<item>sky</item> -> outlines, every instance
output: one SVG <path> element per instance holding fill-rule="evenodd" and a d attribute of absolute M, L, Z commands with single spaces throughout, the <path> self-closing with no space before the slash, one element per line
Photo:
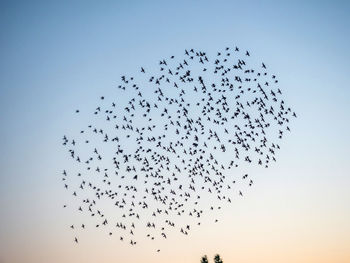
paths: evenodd
<path fill-rule="evenodd" d="M 0 143 L 0 263 L 41 262 L 170 262 L 198 262 L 205 253 L 210 259 L 218 252 L 226 262 L 296 262 L 341 263 L 350 262 L 350 136 L 350 51 L 350 4 L 345 1 L 118 1 L 0 1 Z M 209 224 L 185 237 L 176 235 L 160 245 L 163 253 L 156 253 L 147 246 L 130 246 L 108 239 L 98 231 L 85 232 L 78 246 L 73 243 L 69 226 L 73 215 L 63 210 L 62 205 L 68 198 L 61 184 L 61 174 L 66 164 L 66 156 L 61 145 L 62 135 L 77 129 L 83 120 L 77 120 L 74 115 L 75 109 L 88 110 L 94 108 L 100 96 L 113 93 L 121 75 L 132 74 L 142 66 L 154 68 L 160 59 L 194 48 L 213 53 L 229 44 L 249 50 L 253 57 L 261 58 L 278 77 L 286 99 L 298 114 L 291 127 L 293 132 L 283 141 L 278 162 L 255 178 L 254 189 L 222 213 L 220 222 L 214 226 Z"/>

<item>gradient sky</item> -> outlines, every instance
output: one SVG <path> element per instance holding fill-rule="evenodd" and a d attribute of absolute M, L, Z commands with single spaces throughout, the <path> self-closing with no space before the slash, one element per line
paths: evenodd
<path fill-rule="evenodd" d="M 55 1 L 0 1 L 0 168 L 0 263 L 30 263 L 155 262 L 184 263 L 197 262 L 206 253 L 210 259 L 216 253 L 221 254 L 225 262 L 251 263 L 255 262 L 342 263 L 350 262 L 350 51 L 350 4 L 345 1 L 244 1 Z M 73 115 L 76 108 L 92 109 L 102 94 L 110 94 L 118 83 L 121 75 L 138 71 L 141 65 L 150 67 L 155 66 L 158 60 L 173 53 L 181 54 L 185 48 L 197 48 L 211 53 L 226 46 L 236 45 L 248 50 L 257 58 L 261 58 L 278 77 L 286 99 L 299 115 L 292 125 L 292 133 L 283 141 L 278 162 L 255 178 L 254 188 L 245 197 L 223 212 L 221 222 L 214 226 L 209 224 L 187 237 L 175 235 L 162 245 L 162 253 L 156 254 L 147 245 L 132 247 L 115 240 L 108 239 L 98 231 L 87 232 L 78 246 L 73 243 L 69 225 L 72 216 L 61 208 L 67 197 L 59 178 L 67 158 L 61 146 L 61 136 L 79 125 Z"/>

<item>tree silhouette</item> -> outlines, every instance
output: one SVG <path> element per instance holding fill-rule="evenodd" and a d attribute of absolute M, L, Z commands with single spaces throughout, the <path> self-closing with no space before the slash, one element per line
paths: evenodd
<path fill-rule="evenodd" d="M 201 258 L 201 263 L 209 263 L 209 262 L 206 255 Z"/>
<path fill-rule="evenodd" d="M 223 263 L 223 262 L 219 254 L 216 254 L 214 257 L 214 263 Z M 206 255 L 202 256 L 200 263 L 209 263 L 208 259 Z"/>
<path fill-rule="evenodd" d="M 223 263 L 222 259 L 221 259 L 219 254 L 216 254 L 214 257 L 214 262 L 217 263 Z"/>

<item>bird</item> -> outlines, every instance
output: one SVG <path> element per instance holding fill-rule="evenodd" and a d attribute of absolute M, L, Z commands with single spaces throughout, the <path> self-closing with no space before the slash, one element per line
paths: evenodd
<path fill-rule="evenodd" d="M 266 70 L 265 64 L 254 59 L 250 62 L 250 53 L 233 45 L 211 53 L 188 47 L 181 56 L 160 59 L 152 72 L 141 67 L 132 75 L 121 76 L 116 95 L 104 93 L 90 112 L 75 110 L 77 117 L 87 124 L 75 130 L 77 124 L 66 123 L 69 132 L 62 137 L 62 145 L 67 155 L 66 166 L 60 174 L 65 191 L 72 202 L 69 206 L 84 220 L 79 228 L 74 221 L 68 224 L 73 232 L 88 231 L 90 225 L 109 236 L 138 247 L 139 233 L 146 233 L 147 240 L 154 243 L 158 239 L 166 241 L 174 229 L 189 237 L 194 228 L 202 226 L 201 221 L 202 217 L 211 217 L 213 224 L 218 223 L 217 212 L 234 204 L 233 200 L 247 195 L 253 184 L 253 176 L 247 173 L 245 167 L 255 166 L 264 169 L 269 168 L 277 159 L 281 140 L 290 134 L 292 122 L 297 115 L 285 101 L 277 76 Z M 105 201 L 111 205 L 106 209 L 101 203 Z M 139 228 L 147 230 L 138 232 Z M 76 236 L 74 242 L 79 243 Z"/>

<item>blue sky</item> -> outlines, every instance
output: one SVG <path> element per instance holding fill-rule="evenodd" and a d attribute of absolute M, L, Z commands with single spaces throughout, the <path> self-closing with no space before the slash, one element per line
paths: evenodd
<path fill-rule="evenodd" d="M 83 262 L 82 252 L 74 252 L 69 244 L 65 244 L 64 221 L 70 218 L 60 210 L 63 193 L 59 179 L 59 174 L 65 160 L 60 144 L 61 135 L 83 124 L 85 120 L 77 120 L 73 114 L 76 108 L 87 111 L 95 107 L 100 95 L 112 94 L 122 74 L 132 74 L 142 66 L 153 69 L 161 58 L 182 53 L 185 48 L 196 48 L 212 53 L 228 45 L 235 45 L 248 50 L 256 57 L 264 61 L 279 78 L 286 99 L 299 115 L 292 127 L 292 133 L 285 141 L 280 155 L 281 159 L 266 177 L 258 179 L 259 184 L 246 204 L 242 203 L 242 213 L 249 217 L 259 206 L 254 200 L 261 198 L 271 202 L 271 209 L 276 208 L 273 213 L 287 221 L 284 213 L 294 213 L 296 221 L 321 218 L 320 228 L 310 233 L 310 243 L 315 238 L 330 237 L 339 240 L 339 245 L 349 248 L 349 238 L 342 237 L 341 232 L 350 235 L 349 191 L 350 181 L 349 169 L 350 63 L 350 15 L 350 4 L 344 1 L 206 1 L 106 1 L 99 3 L 92 1 L 23 2 L 17 1 L 1 1 L 0 6 L 0 116 L 1 164 L 0 207 L 2 216 L 0 227 L 0 256 L 0 262 L 21 262 L 21 257 L 13 252 L 19 245 L 30 262 L 38 262 L 41 245 L 47 241 L 47 259 L 59 252 L 53 246 L 61 247 L 60 252 L 70 251 L 79 262 Z M 192 255 L 185 247 L 181 250 L 186 258 L 176 258 L 183 262 L 187 262 L 200 256 L 201 250 L 197 248 L 198 255 Z M 291 210 L 285 210 L 286 205 L 273 202 L 279 198 L 287 202 Z M 39 233 L 37 238 L 29 247 L 28 242 L 34 233 Z M 337 224 L 333 232 L 321 229 L 333 224 Z M 228 256 L 228 249 L 222 249 L 228 259 L 235 259 L 233 255 Z M 323 246 L 328 247 L 326 243 L 317 247 L 321 253 Z M 136 256 L 129 262 L 137 262 Z M 349 253 L 343 257 L 350 258 Z M 52 242 L 56 238 L 61 241 Z"/>

